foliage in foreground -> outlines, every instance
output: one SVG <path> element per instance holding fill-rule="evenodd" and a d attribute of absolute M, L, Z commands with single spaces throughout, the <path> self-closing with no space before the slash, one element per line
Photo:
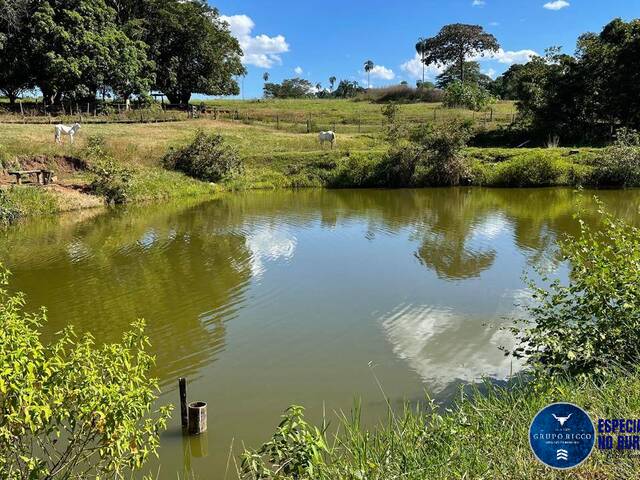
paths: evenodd
<path fill-rule="evenodd" d="M 517 332 L 520 337 L 520 346 L 513 352 L 517 356 L 526 357 L 529 365 L 540 376 L 568 375 L 572 377 L 606 374 L 613 366 L 628 368 L 637 364 L 640 357 L 640 230 L 604 211 L 600 205 L 601 227 L 592 231 L 580 218 L 580 234 L 577 238 L 567 237 L 561 244 L 563 259 L 571 265 L 570 279 L 566 285 L 557 280 L 544 279 L 548 287 L 537 286 L 531 282 L 534 303 L 527 307 L 530 317 Z"/>
<path fill-rule="evenodd" d="M 235 149 L 225 143 L 224 138 L 218 134 L 208 134 L 203 131 L 199 130 L 190 144 L 180 149 L 169 151 L 162 160 L 166 168 L 179 171 L 198 179 L 211 182 L 218 182 L 225 179 L 229 179 L 243 170 L 243 164 Z"/>
<path fill-rule="evenodd" d="M 244 480 L 355 479 L 384 480 L 398 478 L 413 480 L 468 478 L 492 480 L 496 478 L 529 480 L 536 479 L 635 478 L 638 466 L 633 456 L 609 455 L 596 451 L 586 463 L 571 472 L 560 472 L 546 468 L 534 459 L 528 443 L 528 430 L 531 420 L 539 410 L 550 403 L 566 401 L 581 405 L 594 417 L 609 418 L 636 418 L 640 413 L 640 373 L 635 370 L 613 376 L 598 384 L 589 379 L 575 380 L 559 379 L 542 381 L 536 384 L 518 383 L 507 388 L 486 384 L 467 393 L 457 403 L 443 410 L 430 400 L 412 409 L 408 404 L 402 412 L 394 413 L 390 410 L 388 418 L 371 430 L 362 424 L 360 409 L 356 406 L 350 416 L 339 415 L 337 426 L 330 424 L 328 430 L 308 423 L 297 406 L 287 410 L 272 439 L 258 450 L 246 450 L 242 457 L 240 477 Z"/>
<path fill-rule="evenodd" d="M 47 479 L 128 478 L 131 471 L 139 469 L 148 458 L 157 451 L 160 431 L 165 428 L 169 412 L 168 406 L 152 413 L 152 405 L 157 397 L 157 381 L 148 377 L 153 358 L 145 351 L 148 341 L 143 332 L 144 322 L 135 323 L 131 332 L 124 334 L 122 342 L 97 347 L 91 335 L 76 336 L 70 326 L 61 332 L 53 343 L 46 345 L 41 342 L 39 330 L 46 321 L 45 313 L 30 314 L 25 312 L 25 300 L 22 294 L 11 296 L 5 289 L 8 273 L 0 269 L 0 411 L 0 478 L 8 480 Z"/>

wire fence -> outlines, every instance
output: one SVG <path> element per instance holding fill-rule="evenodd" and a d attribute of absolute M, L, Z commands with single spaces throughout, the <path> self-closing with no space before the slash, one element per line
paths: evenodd
<path fill-rule="evenodd" d="M 342 133 L 374 133 L 385 129 L 385 120 L 382 115 L 376 116 L 370 114 L 346 116 L 335 116 L 323 114 L 311 114 L 300 112 L 272 112 L 232 109 L 211 108 L 201 113 L 217 120 L 241 123 L 251 125 L 258 125 L 294 133 L 310 133 L 322 130 L 329 130 Z M 455 119 L 470 120 L 476 124 L 489 129 L 512 124 L 517 120 L 517 114 L 513 112 L 506 113 L 493 111 L 479 112 L 444 109 L 431 110 L 422 114 L 401 114 L 398 119 L 399 123 L 407 125 L 433 124 Z"/>
<path fill-rule="evenodd" d="M 341 133 L 377 133 L 385 128 L 385 119 L 381 113 L 365 112 L 349 114 L 341 113 L 311 113 L 300 111 L 277 111 L 214 107 L 203 104 L 186 106 L 156 103 L 150 107 L 140 108 L 130 105 L 111 103 L 87 103 L 86 105 L 58 106 L 56 112 L 40 104 L 14 105 L 9 110 L 8 105 L 0 105 L 0 123 L 11 124 L 50 124 L 79 122 L 85 124 L 123 124 L 176 122 L 202 118 L 260 126 L 292 133 L 311 133 L 323 130 L 330 130 Z M 409 126 L 439 123 L 454 119 L 470 120 L 475 124 L 489 130 L 514 123 L 517 119 L 517 113 L 491 110 L 480 112 L 459 109 L 433 108 L 420 112 L 400 113 L 398 117 L 399 123 Z"/>

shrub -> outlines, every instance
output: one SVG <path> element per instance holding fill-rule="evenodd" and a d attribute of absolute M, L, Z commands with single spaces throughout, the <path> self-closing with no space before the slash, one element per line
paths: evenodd
<path fill-rule="evenodd" d="M 207 134 L 200 129 L 190 144 L 180 149 L 168 151 L 163 160 L 165 168 L 179 171 L 198 179 L 211 182 L 217 182 L 228 179 L 243 171 L 243 164 L 235 149 L 226 144 L 222 136 L 218 134 Z"/>
<path fill-rule="evenodd" d="M 571 267 L 568 283 L 563 285 L 557 280 L 543 278 L 548 287 L 539 287 L 530 282 L 534 303 L 527 308 L 530 318 L 520 322 L 514 330 L 519 337 L 519 345 L 512 353 L 518 357 L 525 357 L 535 373 L 543 377 L 604 375 L 614 369 L 635 367 L 640 359 L 640 230 L 604 212 L 600 204 L 600 224 L 597 229 L 592 229 L 580 218 L 580 233 L 576 238 L 566 237 L 561 244 L 562 257 Z"/>
<path fill-rule="evenodd" d="M 380 109 L 384 118 L 385 130 L 385 137 L 387 142 L 391 144 L 396 144 L 405 133 L 402 125 L 398 122 L 399 106 L 393 102 L 391 102 Z"/>
<path fill-rule="evenodd" d="M 9 165 L 9 156 L 6 150 L 6 149 L 7 148 L 0 144 L 0 170 L 8 169 Z"/>
<path fill-rule="evenodd" d="M 561 183 L 561 177 L 567 172 L 567 168 L 560 160 L 552 158 L 551 156 L 539 153 L 535 153 L 517 158 L 495 165 L 488 181 L 491 185 L 498 186 L 521 187 L 540 187 L 549 186 Z"/>
<path fill-rule="evenodd" d="M 148 341 L 143 332 L 144 322 L 135 323 L 131 332 L 124 334 L 121 342 L 97 347 L 91 335 L 76 336 L 71 327 L 65 328 L 50 345 L 42 343 L 40 330 L 46 319 L 44 311 L 34 314 L 26 312 L 23 294 L 9 295 L 6 289 L 8 273 L 0 267 L 0 363 L 3 367 L 0 371 L 0 477 L 9 480 L 44 478 L 82 479 L 87 478 L 130 478 L 130 471 L 140 469 L 149 456 L 156 453 L 159 445 L 159 432 L 165 428 L 170 409 L 166 406 L 154 413 L 150 409 L 157 398 L 158 382 L 148 376 L 154 359 L 145 351 Z"/>
<path fill-rule="evenodd" d="M 617 139 L 615 144 L 611 147 L 604 149 L 603 153 L 592 162 L 593 169 L 587 181 L 590 185 L 597 186 L 625 187 L 636 186 L 640 186 L 640 135 L 636 131 L 625 129 L 620 129 L 617 134 Z"/>
<path fill-rule="evenodd" d="M 472 126 L 470 122 L 450 121 L 435 127 L 422 127 L 414 131 L 412 135 L 412 141 L 418 148 L 422 158 L 419 164 L 418 176 L 413 180 L 416 185 L 442 186 L 458 185 L 467 182 L 470 176 L 468 163 L 462 152 L 472 135 Z"/>
<path fill-rule="evenodd" d="M 475 84 L 465 83 L 458 81 L 452 83 L 446 88 L 444 98 L 444 105 L 450 108 L 467 108 L 472 110 L 479 111 L 490 105 L 494 100 L 490 93 L 485 89 Z"/>
<path fill-rule="evenodd" d="M 19 208 L 10 196 L 4 190 L 0 189 L 0 226 L 6 226 L 18 220 L 21 216 L 21 212 Z"/>
<path fill-rule="evenodd" d="M 90 168 L 95 177 L 89 188 L 95 193 L 104 197 L 108 203 L 117 204 L 122 204 L 127 202 L 130 195 L 131 183 L 133 175 L 130 169 L 122 165 L 110 156 L 106 155 L 97 160 Z"/>
<path fill-rule="evenodd" d="M 348 155 L 339 159 L 334 170 L 328 176 L 327 184 L 332 187 L 374 187 L 385 186 L 384 181 L 380 178 L 379 171 L 381 161 L 380 156 L 374 153 L 369 154 L 360 152 Z"/>

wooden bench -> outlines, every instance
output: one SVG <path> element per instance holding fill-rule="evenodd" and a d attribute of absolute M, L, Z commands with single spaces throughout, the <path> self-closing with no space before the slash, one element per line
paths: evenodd
<path fill-rule="evenodd" d="M 29 177 L 36 174 L 37 184 L 47 185 L 51 183 L 53 178 L 53 171 L 44 169 L 40 170 L 29 170 L 13 171 L 9 171 L 8 174 L 16 177 L 16 184 L 22 184 L 22 177 L 25 176 Z"/>

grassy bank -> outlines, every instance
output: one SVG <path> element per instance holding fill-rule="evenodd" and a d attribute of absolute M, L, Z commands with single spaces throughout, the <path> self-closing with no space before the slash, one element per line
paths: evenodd
<path fill-rule="evenodd" d="M 467 388 L 453 405 L 444 411 L 429 401 L 417 407 L 407 406 L 403 412 L 392 413 L 374 429 L 366 429 L 360 424 L 358 407 L 352 413 L 330 423 L 329 431 L 338 431 L 337 435 L 322 432 L 322 425 L 308 425 L 290 410 L 274 437 L 280 440 L 277 449 L 282 455 L 278 463 L 269 462 L 265 452 L 247 452 L 244 479 L 268 478 L 281 480 L 295 478 L 284 468 L 275 473 L 286 460 L 302 465 L 300 478 L 329 479 L 451 479 L 594 479 L 635 478 L 638 466 L 637 457 L 617 455 L 613 452 L 594 451 L 593 455 L 580 467 L 569 472 L 556 471 L 545 467 L 534 458 L 529 445 L 528 434 L 530 424 L 537 412 L 548 404 L 561 401 L 581 405 L 593 418 L 637 418 L 640 412 L 640 373 L 636 371 L 629 374 L 620 373 L 599 384 L 589 380 L 562 380 L 533 384 L 517 383 L 506 388 L 493 386 L 489 383 L 480 387 Z"/>
<path fill-rule="evenodd" d="M 28 193 L 10 189 L 7 193 L 20 208 L 23 215 L 37 215 L 52 211 L 70 210 L 103 204 L 102 199 L 87 195 L 87 187 L 93 180 L 88 168 L 78 168 L 78 163 L 86 162 L 87 140 L 98 135 L 104 139 L 104 148 L 116 161 L 131 170 L 132 176 L 128 201 L 135 202 L 209 194 L 217 190 L 209 184 L 163 168 L 161 161 L 169 148 L 186 145 L 198 129 L 221 134 L 227 143 L 235 147 L 244 164 L 244 173 L 220 186 L 229 190 L 261 188 L 316 187 L 390 187 L 387 174 L 380 174 L 389 166 L 388 149 L 381 127 L 373 133 L 359 132 L 342 124 L 355 114 L 369 122 L 382 123 L 381 106 L 369 103 L 339 100 L 283 100 L 257 102 L 213 101 L 218 108 L 259 111 L 267 115 L 303 115 L 331 118 L 326 123 L 337 123 L 337 145 L 335 149 L 321 148 L 317 140 L 317 129 L 331 125 L 314 125 L 311 133 L 279 129 L 275 123 L 206 118 L 170 123 L 84 125 L 75 145 L 58 146 L 53 141 L 52 125 L 4 125 L 0 137 L 0 161 L 4 169 L 39 167 L 51 168 L 58 174 L 57 186 L 49 188 L 22 187 L 36 190 Z M 564 148 L 535 149 L 466 148 L 463 152 L 469 167 L 462 184 L 503 187 L 599 185 L 590 179 L 603 150 L 582 148 L 576 155 Z M 444 117 L 473 116 L 473 112 L 442 109 L 438 104 L 409 104 L 401 107 L 398 119 L 412 124 L 433 122 L 433 113 L 442 111 Z M 417 178 L 394 186 L 432 186 L 429 182 Z M 12 180 L 6 175 L 0 179 L 0 188 L 7 190 Z M 495 106 L 504 113 L 513 107 L 509 102 Z M 476 127 L 482 129 L 482 124 L 476 121 Z M 69 169 L 64 162 L 73 164 Z"/>

